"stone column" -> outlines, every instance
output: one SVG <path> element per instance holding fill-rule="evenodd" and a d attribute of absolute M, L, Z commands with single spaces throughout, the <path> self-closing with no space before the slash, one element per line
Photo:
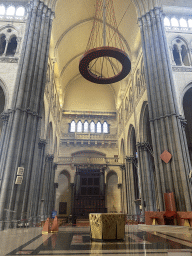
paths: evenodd
<path fill-rule="evenodd" d="M 154 9 L 142 16 L 139 20 L 142 42 L 145 70 L 148 98 L 150 124 L 154 156 L 155 168 L 157 183 L 157 191 L 160 210 L 164 210 L 164 205 L 163 194 L 168 191 L 174 192 L 176 201 L 176 207 L 178 211 L 191 211 L 191 205 L 192 201 L 191 188 L 189 182 L 189 173 L 191 166 L 189 159 L 188 149 L 184 142 L 186 140 L 185 135 L 183 132 L 176 99 L 173 77 L 165 31 L 163 19 L 164 18 L 160 8 L 154 8 Z M 166 164 L 159 156 L 166 150 L 171 153 L 172 159 Z"/>
<path fill-rule="evenodd" d="M 16 206 L 15 205 L 17 193 L 17 186 L 15 186 L 15 181 L 17 169 L 20 165 L 25 168 L 19 201 L 22 206 L 18 208 L 22 213 L 27 212 L 28 200 L 31 177 L 34 155 L 34 151 L 37 134 L 37 129 L 40 118 L 41 103 L 43 98 L 45 83 L 51 32 L 53 15 L 50 9 L 43 3 L 38 0 L 33 0 L 30 4 L 24 39 L 20 58 L 19 62 L 14 94 L 15 97 L 12 103 L 12 111 L 11 111 L 5 136 L 6 140 L 5 146 L 3 148 L 2 153 L 5 157 L 0 159 L 0 174 L 4 169 L 0 199 L 0 229 L 2 229 L 5 218 L 4 209 L 8 209 L 10 213 Z"/>
<path fill-rule="evenodd" d="M 106 194 L 104 192 L 104 170 L 101 170 L 100 173 L 100 189 L 101 195 L 102 195 Z"/>
<path fill-rule="evenodd" d="M 153 173 L 154 172 L 152 156 L 152 152 L 149 152 L 150 147 L 149 143 L 145 142 L 143 143 L 137 143 L 138 153 L 139 151 L 139 157 L 138 159 L 140 167 L 140 176 L 142 189 L 141 196 L 142 201 L 144 202 L 145 201 L 147 211 L 156 211 L 156 207 L 155 184 L 155 179 Z M 144 207 L 144 203 L 143 203 L 142 208 Z"/>
<path fill-rule="evenodd" d="M 3 122 L 3 126 L 1 131 L 0 142 L 0 160 L 2 157 L 2 161 L 4 159 L 4 155 L 2 155 L 3 150 L 4 146 L 4 145 L 7 141 L 6 140 L 6 132 L 8 124 L 9 116 L 9 112 L 4 112 L 0 115 L 0 119 L 1 118 Z M 1 184 L 3 177 L 4 172 L 3 169 L 0 169 L 0 192 L 1 190 Z"/>
<path fill-rule="evenodd" d="M 127 209 L 128 202 L 127 201 L 126 185 L 126 169 L 124 164 L 120 166 L 120 168 L 122 172 L 122 181 L 121 196 L 121 202 L 122 212 L 126 214 L 128 214 Z"/>
<path fill-rule="evenodd" d="M 70 183 L 71 191 L 71 211 L 70 215 L 74 216 L 73 215 L 74 201 L 74 183 Z M 72 220 L 71 219 L 71 221 L 72 221 Z"/>
<path fill-rule="evenodd" d="M 127 175 L 126 179 L 127 179 L 128 182 L 127 183 L 128 200 L 129 204 L 129 214 L 132 215 L 137 215 L 138 213 L 136 209 L 136 204 L 135 200 L 139 198 L 136 198 L 136 193 L 137 187 L 135 187 L 139 185 L 138 183 L 137 185 L 135 180 L 134 173 L 134 168 L 137 168 L 137 161 L 135 157 L 133 156 L 128 156 L 130 157 L 126 157 Z M 138 181 L 139 183 L 139 180 Z"/>
<path fill-rule="evenodd" d="M 55 206 L 55 191 L 54 186 L 55 172 L 57 168 L 57 164 L 55 163 L 53 163 L 51 172 L 50 177 L 50 184 L 49 193 L 48 197 L 49 195 L 49 199 L 48 212 L 49 212 L 53 211 Z"/>
<path fill-rule="evenodd" d="M 36 161 L 34 162 L 33 175 L 32 183 L 31 181 L 30 185 L 29 200 L 27 214 L 28 212 L 28 217 L 32 218 L 34 224 L 36 224 L 40 213 L 40 211 L 38 215 L 38 206 L 40 205 L 41 201 L 42 191 L 41 187 L 43 186 L 44 172 L 45 152 L 46 140 L 42 139 L 40 139 L 38 143 L 38 149 L 36 150 L 38 154 Z"/>
<path fill-rule="evenodd" d="M 52 185 L 51 182 L 52 175 L 53 169 L 53 160 L 54 156 L 52 155 L 47 155 L 46 158 L 45 166 L 44 179 L 43 189 L 42 198 L 44 201 L 44 213 L 45 219 L 49 217 L 50 217 L 50 199 L 51 201 L 50 194 L 50 189 Z"/>

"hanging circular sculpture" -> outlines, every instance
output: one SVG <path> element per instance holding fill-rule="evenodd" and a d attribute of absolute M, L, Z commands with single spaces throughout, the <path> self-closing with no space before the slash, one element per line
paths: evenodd
<path fill-rule="evenodd" d="M 124 44 L 121 36 L 118 30 L 113 4 L 113 0 L 96 0 L 96 7 L 95 18 L 93 22 L 93 26 L 91 32 L 86 49 L 85 53 L 80 60 L 79 66 L 79 70 L 82 76 L 89 81 L 94 83 L 103 84 L 108 84 L 115 83 L 125 78 L 129 73 L 131 69 L 131 63 L 129 58 L 127 54 L 124 49 Z M 126 15 L 124 13 L 123 17 Z"/>
<path fill-rule="evenodd" d="M 105 46 L 106 47 L 100 47 L 92 49 L 86 52 L 82 57 L 80 61 L 79 68 L 79 70 L 82 76 L 89 81 L 94 83 L 103 84 L 108 84 L 117 82 L 125 78 L 129 73 L 131 69 L 131 63 L 129 59 L 127 54 L 123 51 L 119 49 L 118 48 Z M 100 76 L 98 76 L 90 71 L 89 69 L 89 65 L 91 61 L 96 59 L 100 57 L 111 57 L 115 59 L 120 62 L 122 66 L 122 70 L 117 74 L 111 77 L 107 78 Z"/>

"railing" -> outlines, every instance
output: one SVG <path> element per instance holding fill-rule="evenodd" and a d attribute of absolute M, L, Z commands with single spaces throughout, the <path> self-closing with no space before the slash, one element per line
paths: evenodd
<path fill-rule="evenodd" d="M 112 158 L 96 157 L 59 157 L 57 163 L 60 164 L 99 164 L 106 165 L 104 164 L 113 165 L 119 165 L 119 159 L 117 158 Z"/>

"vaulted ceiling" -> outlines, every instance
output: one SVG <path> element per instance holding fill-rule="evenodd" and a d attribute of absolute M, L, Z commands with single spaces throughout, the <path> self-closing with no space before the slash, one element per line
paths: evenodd
<path fill-rule="evenodd" d="M 103 111 L 114 112 L 118 107 L 122 93 L 121 88 L 127 87 L 128 76 L 122 81 L 114 84 L 106 85 L 98 85 L 87 81 L 80 75 L 79 68 L 79 61 L 81 57 L 85 52 L 88 41 L 94 20 L 96 7 L 96 0 L 41 0 L 42 1 L 55 11 L 55 18 L 53 22 L 50 50 L 50 58 L 55 63 L 54 68 L 54 72 L 55 80 L 59 95 L 61 105 L 64 111 L 71 111 L 75 110 L 88 111 Z M 119 35 L 123 42 L 125 51 L 129 56 L 133 70 L 137 57 L 141 49 L 141 41 L 140 30 L 137 21 L 138 17 L 139 17 L 155 7 L 159 6 L 178 6 L 178 10 L 180 10 L 179 6 L 192 7 L 192 2 L 188 0 L 113 0 Z M 19 0 L 20 3 L 25 2 L 29 2 L 29 0 Z M 9 2 L 19 2 L 16 0 L 6 0 Z M 32 0 L 38 2 L 39 0 Z"/>
<path fill-rule="evenodd" d="M 84 101 L 87 95 L 93 103 L 94 95 L 98 89 L 99 91 L 96 96 L 101 98 L 104 93 L 105 95 L 105 101 L 109 101 L 108 108 L 103 111 L 115 111 L 119 89 L 120 89 L 122 82 L 109 85 L 99 85 L 88 82 L 82 77 L 79 71 L 79 60 L 85 52 L 88 41 L 91 31 L 93 25 L 96 7 L 96 0 L 58 0 L 55 11 L 55 17 L 53 25 L 51 44 L 51 56 L 56 59 L 55 70 L 56 83 L 62 96 L 64 110 L 65 109 L 69 110 L 70 106 L 68 105 L 69 100 L 65 98 L 69 96 L 71 97 L 76 91 L 79 96 L 79 103 L 83 97 Z M 137 55 L 141 45 L 140 33 L 138 24 L 137 23 L 137 17 L 136 10 L 131 0 L 114 0 L 114 9 L 119 32 L 120 37 L 123 42 L 125 50 L 131 60 L 133 66 Z M 90 110 L 100 110 L 96 106 L 98 101 L 93 104 L 87 104 L 90 106 Z M 77 104 L 82 111 L 85 106 L 82 109 L 82 104 Z M 93 94 L 91 98 L 91 90 Z M 84 90 L 81 92 L 81 87 Z M 74 99 L 75 102 L 78 101 Z"/>

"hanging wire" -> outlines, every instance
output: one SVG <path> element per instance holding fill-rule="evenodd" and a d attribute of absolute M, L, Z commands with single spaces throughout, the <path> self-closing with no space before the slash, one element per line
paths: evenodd
<path fill-rule="evenodd" d="M 104 6 L 103 0 L 96 0 L 96 5 L 95 16 L 89 39 L 87 44 L 86 51 L 103 46 L 103 43 L 106 39 L 106 45 L 110 47 L 114 47 L 119 49 L 125 52 L 123 42 L 119 34 L 118 28 L 120 25 L 131 3 L 129 4 L 120 21 L 118 25 L 116 20 L 113 2 L 113 0 L 105 0 L 105 10 L 103 4 Z M 96 75 L 98 75 L 98 73 L 100 77 L 105 77 L 105 72 L 108 79 L 111 75 L 115 75 L 121 71 L 122 66 L 117 59 L 105 56 L 98 58 L 94 59 L 89 65 L 89 70 Z M 103 32 L 104 26 L 102 22 L 105 14 L 106 28 L 106 33 Z M 104 39 L 104 34 L 106 36 Z"/>

